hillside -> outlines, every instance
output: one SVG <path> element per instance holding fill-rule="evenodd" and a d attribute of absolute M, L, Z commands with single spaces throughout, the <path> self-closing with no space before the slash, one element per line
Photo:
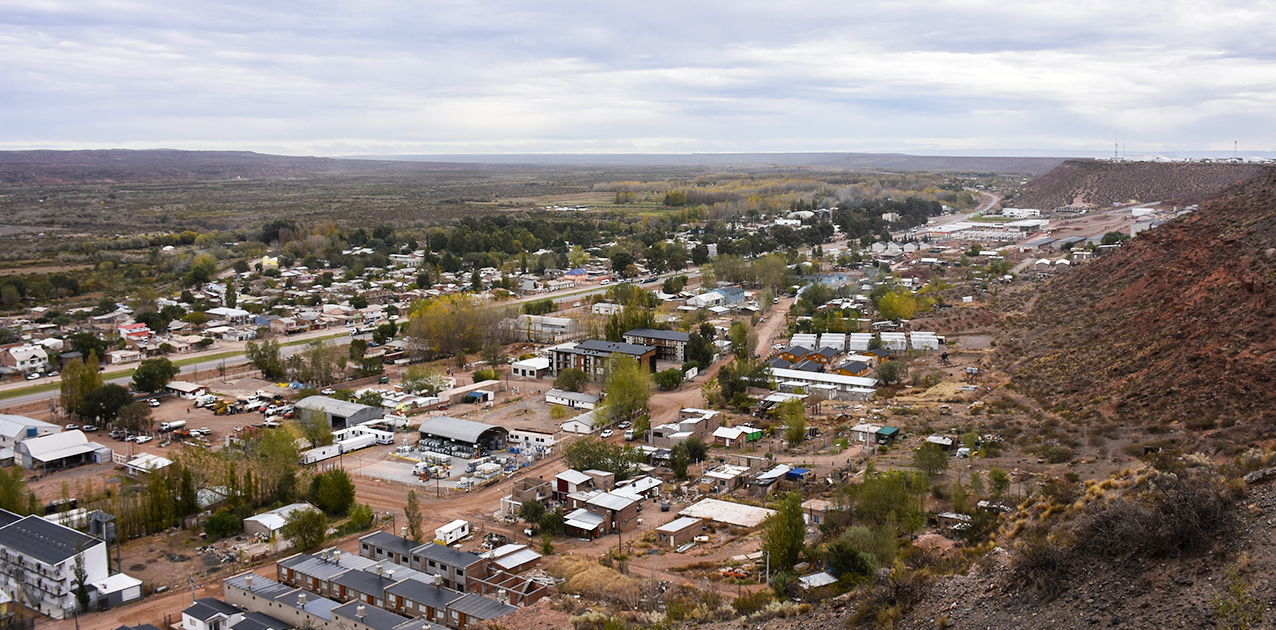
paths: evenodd
<path fill-rule="evenodd" d="M 1215 196 L 1228 187 L 1253 176 L 1262 170 L 1262 166 L 1254 164 L 1123 162 L 1113 163 L 1090 160 L 1069 160 L 1031 182 L 1025 192 L 1006 204 L 1015 207 L 1049 209 L 1072 204 L 1091 204 L 1101 208 L 1116 203 L 1161 201 L 1196 202 Z"/>
<path fill-rule="evenodd" d="M 1176 423 L 1193 430 L 1228 429 L 1199 435 L 1201 439 L 1238 441 L 1276 432 L 1276 278 L 1276 169 L 1266 169 L 1258 176 L 1204 205 L 1200 210 L 1144 233 L 1118 250 L 1043 286 L 1026 313 L 1007 320 L 997 356 L 1013 377 L 1012 387 L 1035 398 L 1044 407 L 1074 418 L 1105 418 L 1122 426 Z"/>

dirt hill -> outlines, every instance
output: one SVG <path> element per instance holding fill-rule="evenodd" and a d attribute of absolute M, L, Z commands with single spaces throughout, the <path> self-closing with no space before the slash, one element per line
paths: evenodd
<path fill-rule="evenodd" d="M 1013 387 L 1034 397 L 1043 407 L 1077 418 L 1105 418 L 1122 426 L 1175 422 L 1199 431 L 1236 426 L 1231 430 L 1197 435 L 1238 441 L 1276 431 L 1276 169 L 1264 169 L 1258 176 L 1203 205 L 1201 209 L 1138 236 L 1123 247 L 1050 282 L 1038 292 L 1024 315 L 1010 318 L 998 347 L 998 359 L 1013 376 Z"/>
<path fill-rule="evenodd" d="M 1195 202 L 1215 196 L 1223 190 L 1260 172 L 1264 167 L 1253 164 L 1220 164 L 1135 162 L 1113 163 L 1090 160 L 1070 160 L 1029 183 L 1027 191 L 1002 205 L 1027 208 L 1050 209 L 1071 204 L 1091 204 L 1097 207 L 1108 207 L 1115 203 L 1162 201 Z"/>

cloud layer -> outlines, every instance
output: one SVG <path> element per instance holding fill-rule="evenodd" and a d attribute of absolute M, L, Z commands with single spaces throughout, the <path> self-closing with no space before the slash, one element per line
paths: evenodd
<path fill-rule="evenodd" d="M 1115 138 L 1131 152 L 1230 150 L 1235 140 L 1246 154 L 1276 150 L 1276 50 L 1269 42 L 1276 25 L 1276 5 L 1269 1 L 1177 3 L 914 1 L 880 3 L 777 2 L 363 1 L 164 3 L 148 0 L 0 1 L 0 148 L 163 147 L 197 149 L 243 149 L 296 154 L 483 153 L 511 152 L 1000 151 L 1032 148 L 1079 154 L 1109 153 Z"/>

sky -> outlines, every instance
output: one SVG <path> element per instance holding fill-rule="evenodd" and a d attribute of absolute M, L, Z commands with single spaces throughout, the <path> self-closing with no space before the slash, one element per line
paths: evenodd
<path fill-rule="evenodd" d="M 972 155 L 1111 155 L 1119 142 L 1127 154 L 1231 152 L 1236 141 L 1242 156 L 1276 151 L 1276 0 L 1169 2 L 900 0 L 874 3 L 825 1 L 453 1 L 416 0 L 197 2 L 138 0 L 0 0 L 0 149 L 157 148 L 254 151 L 293 155 L 564 153 L 872 152 Z"/>

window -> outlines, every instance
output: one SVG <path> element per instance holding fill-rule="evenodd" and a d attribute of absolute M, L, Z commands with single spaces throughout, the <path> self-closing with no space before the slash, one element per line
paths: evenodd
<path fill-rule="evenodd" d="M 464 577 L 465 574 L 463 569 L 458 569 L 456 572 L 457 577 Z"/>

